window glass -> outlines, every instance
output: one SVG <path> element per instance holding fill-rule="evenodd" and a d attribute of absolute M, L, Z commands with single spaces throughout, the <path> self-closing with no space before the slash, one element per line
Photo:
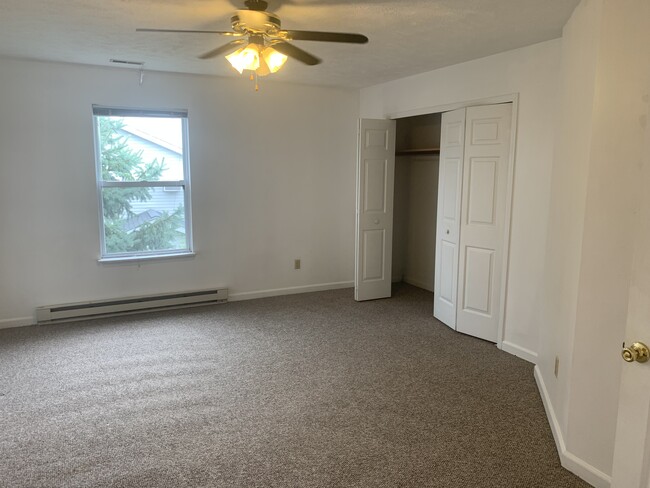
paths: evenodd
<path fill-rule="evenodd" d="M 97 177 L 100 206 L 102 257 L 113 258 L 191 252 L 191 217 L 189 211 L 189 162 L 187 152 L 187 115 L 182 113 L 148 112 L 141 110 L 94 108 L 94 115 L 96 137 Z"/>

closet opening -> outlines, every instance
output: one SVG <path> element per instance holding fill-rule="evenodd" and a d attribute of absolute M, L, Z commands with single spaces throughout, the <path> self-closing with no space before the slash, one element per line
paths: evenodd
<path fill-rule="evenodd" d="M 395 171 L 394 188 L 392 265 L 392 283 L 404 282 L 431 292 L 434 292 L 434 280 L 436 237 L 436 227 L 441 121 L 441 113 L 429 114 L 396 119 Z"/>

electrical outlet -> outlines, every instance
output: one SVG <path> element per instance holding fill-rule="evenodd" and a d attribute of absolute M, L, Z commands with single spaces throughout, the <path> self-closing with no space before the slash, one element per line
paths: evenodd
<path fill-rule="evenodd" d="M 558 377 L 559 367 L 559 357 L 557 356 L 555 357 L 554 374 L 556 378 Z"/>
<path fill-rule="evenodd" d="M 294 262 L 294 269 L 297 270 L 301 269 L 301 260 L 299 259 L 295 259 Z"/>

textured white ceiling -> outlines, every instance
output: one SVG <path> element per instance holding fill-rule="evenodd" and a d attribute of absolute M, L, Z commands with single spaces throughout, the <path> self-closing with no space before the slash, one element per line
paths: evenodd
<path fill-rule="evenodd" d="M 287 29 L 356 32 L 367 35 L 371 40 L 366 46 L 300 41 L 295 44 L 323 59 L 323 63 L 312 67 L 290 60 L 282 71 L 274 75 L 274 80 L 349 87 L 363 87 L 559 37 L 563 26 L 580 0 L 269 0 L 269 9 L 281 17 L 283 27 Z M 0 0 L 0 56 L 61 61 L 97 65 L 109 65 L 110 58 L 145 62 L 145 69 L 230 76 L 239 76 L 221 56 L 210 60 L 198 60 L 198 55 L 227 42 L 228 38 L 216 35 L 184 34 L 135 33 L 136 27 L 158 28 L 230 30 L 230 18 L 235 9 L 243 7 L 243 1 L 229 0 Z"/>

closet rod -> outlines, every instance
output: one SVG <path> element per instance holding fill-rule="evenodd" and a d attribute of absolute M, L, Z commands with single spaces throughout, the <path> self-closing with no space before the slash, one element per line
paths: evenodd
<path fill-rule="evenodd" d="M 401 149 L 396 151 L 396 155 L 408 155 L 429 154 L 437 154 L 440 152 L 440 148 L 422 148 L 420 149 Z"/>

